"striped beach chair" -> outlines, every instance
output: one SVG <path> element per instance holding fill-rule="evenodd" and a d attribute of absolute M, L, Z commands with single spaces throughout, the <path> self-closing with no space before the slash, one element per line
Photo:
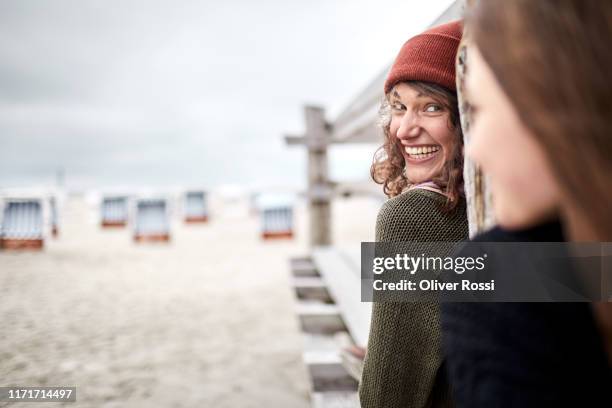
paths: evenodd
<path fill-rule="evenodd" d="M 6 199 L 3 206 L 2 217 L 2 221 L 0 231 L 0 247 L 6 249 L 42 249 L 44 242 L 44 227 L 43 204 L 41 199 Z"/>
<path fill-rule="evenodd" d="M 102 201 L 100 210 L 101 214 L 101 227 L 126 227 L 128 220 L 128 201 L 127 197 L 119 196 L 112 197 L 104 197 Z"/>
<path fill-rule="evenodd" d="M 136 201 L 134 225 L 134 241 L 141 242 L 147 241 L 151 242 L 156 241 L 166 242 L 170 240 L 170 231 L 167 201 L 165 199 L 141 198 Z"/>
<path fill-rule="evenodd" d="M 293 206 L 291 200 L 283 197 L 265 196 L 261 196 L 259 202 L 259 210 L 261 226 L 261 237 L 264 239 L 280 239 L 285 238 L 289 239 L 293 238 Z"/>
<path fill-rule="evenodd" d="M 187 191 L 184 196 L 184 219 L 186 223 L 197 223 L 208 222 L 207 194 L 204 191 Z"/>

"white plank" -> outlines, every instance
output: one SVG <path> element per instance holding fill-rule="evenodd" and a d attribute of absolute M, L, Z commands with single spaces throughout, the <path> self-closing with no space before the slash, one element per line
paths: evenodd
<path fill-rule="evenodd" d="M 312 408 L 359 408 L 360 404 L 357 391 L 328 391 L 326 392 L 316 392 L 312 394 L 311 398 Z"/>
<path fill-rule="evenodd" d="M 309 333 L 322 333 L 331 334 L 342 331 L 346 331 L 346 327 L 341 317 L 340 312 L 336 305 L 323 303 L 322 302 L 300 301 L 295 308 L 301 325 L 302 331 Z"/>
<path fill-rule="evenodd" d="M 301 288 L 326 288 L 325 284 L 320 276 L 306 276 L 302 277 L 298 276 L 291 279 L 291 283 L 294 288 L 298 287 Z"/>
<path fill-rule="evenodd" d="M 292 277 L 291 284 L 295 292 L 298 299 L 305 300 L 316 300 L 327 303 L 331 303 L 331 298 L 326 286 L 321 277 L 315 277 L 308 276 L 304 277 Z"/>
<path fill-rule="evenodd" d="M 294 258 L 290 260 L 291 271 L 293 276 L 300 277 L 305 277 L 309 276 L 314 277 L 319 276 L 314 264 L 310 258 Z"/>
<path fill-rule="evenodd" d="M 339 347 L 338 341 L 336 338 L 336 334 L 330 335 L 331 334 L 309 333 L 302 333 L 303 341 L 303 347 L 304 351 L 332 351 L 339 352 Z M 348 336 L 348 333 L 344 332 L 347 336 Z"/>
<path fill-rule="evenodd" d="M 342 249 L 335 247 L 317 247 L 313 252 L 313 258 L 316 266 L 328 287 L 329 292 L 339 309 L 349 331 L 356 344 L 363 346 L 367 345 L 371 315 L 371 303 L 361 301 L 360 258 L 360 249 L 354 247 Z"/>
<path fill-rule="evenodd" d="M 341 357 L 337 351 L 330 350 L 314 351 L 304 351 L 303 358 L 304 362 L 309 372 L 312 383 L 312 387 L 313 391 L 353 391 L 357 390 L 358 384 L 348 373 L 342 364 Z"/>

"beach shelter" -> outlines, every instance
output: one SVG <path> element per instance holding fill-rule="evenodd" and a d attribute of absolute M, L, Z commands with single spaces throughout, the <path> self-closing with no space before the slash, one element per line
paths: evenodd
<path fill-rule="evenodd" d="M 294 234 L 293 231 L 293 200 L 289 197 L 285 195 L 271 195 L 262 195 L 258 197 L 258 206 L 260 218 L 260 234 L 263 239 L 292 238 Z"/>
<path fill-rule="evenodd" d="M 101 226 L 104 227 L 123 227 L 127 225 L 129 215 L 128 198 L 124 196 L 104 196 L 100 204 Z"/>
<path fill-rule="evenodd" d="M 136 242 L 149 241 L 170 241 L 170 226 L 167 200 L 163 198 L 138 198 L 135 204 L 135 211 L 133 227 L 134 231 L 134 239 Z"/>
<path fill-rule="evenodd" d="M 0 247 L 6 249 L 43 249 L 45 232 L 44 223 L 44 212 L 45 210 L 43 198 L 27 198 L 4 198 L 2 205 L 2 216 L 0 230 Z"/>
<path fill-rule="evenodd" d="M 184 218 L 186 223 L 192 223 L 207 222 L 208 220 L 207 193 L 203 191 L 187 191 L 184 196 Z"/>

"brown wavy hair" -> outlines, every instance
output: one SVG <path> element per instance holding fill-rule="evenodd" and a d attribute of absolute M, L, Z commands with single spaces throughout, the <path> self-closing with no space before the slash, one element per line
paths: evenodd
<path fill-rule="evenodd" d="M 456 138 L 456 142 L 438 177 L 432 180 L 446 193 L 448 198 L 444 206 L 444 210 L 449 212 L 455 209 L 463 192 L 463 136 L 460 124 L 460 116 L 458 106 L 457 94 L 449 89 L 433 83 L 418 81 L 406 81 L 412 88 L 432 98 L 443 106 L 449 113 L 449 129 L 453 130 Z M 404 173 L 406 163 L 396 138 L 390 134 L 391 112 L 389 97 L 390 93 L 386 93 L 379 110 L 380 124 L 384 134 L 384 144 L 375 152 L 370 171 L 372 179 L 378 184 L 383 185 L 383 191 L 389 198 L 400 194 L 411 185 Z"/>
<path fill-rule="evenodd" d="M 562 191 L 559 215 L 571 241 L 612 241 L 612 217 L 610 210 L 612 199 L 612 87 L 610 81 L 612 62 L 609 40 L 612 36 L 612 1 L 562 0 L 489 0 L 477 2 L 468 19 L 474 42 L 523 122 L 543 149 Z M 603 334 L 609 363 L 612 364 L 612 302 L 597 302 L 593 304 L 596 319 Z M 602 277 L 602 298 L 606 299 L 609 295 L 610 276 L 604 273 Z"/>
<path fill-rule="evenodd" d="M 479 1 L 468 17 L 473 40 L 504 91 L 511 101 L 523 123 L 529 128 L 544 151 L 562 189 L 561 214 L 572 240 L 612 240 L 612 217 L 610 211 L 612 200 L 612 88 L 610 81 L 612 58 L 609 41 L 612 36 L 612 1 L 557 0 Z"/>

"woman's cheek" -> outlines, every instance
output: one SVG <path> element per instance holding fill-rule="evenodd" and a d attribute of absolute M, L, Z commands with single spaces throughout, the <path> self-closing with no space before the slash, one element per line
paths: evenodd
<path fill-rule="evenodd" d="M 488 167 L 486 162 L 485 164 L 486 141 L 484 133 L 485 133 L 480 121 L 478 122 L 472 126 L 470 133 L 469 142 L 465 146 L 465 154 L 468 158 L 472 160 L 484 168 Z"/>
<path fill-rule="evenodd" d="M 398 119 L 394 117 L 391 119 L 389 131 L 392 138 L 397 138 L 397 132 L 399 128 L 399 119 Z"/>
<path fill-rule="evenodd" d="M 454 130 L 449 127 L 449 119 L 447 114 L 443 116 L 434 118 L 426 127 L 427 132 L 431 135 L 435 142 L 441 145 L 448 150 L 454 145 L 456 135 Z"/>

